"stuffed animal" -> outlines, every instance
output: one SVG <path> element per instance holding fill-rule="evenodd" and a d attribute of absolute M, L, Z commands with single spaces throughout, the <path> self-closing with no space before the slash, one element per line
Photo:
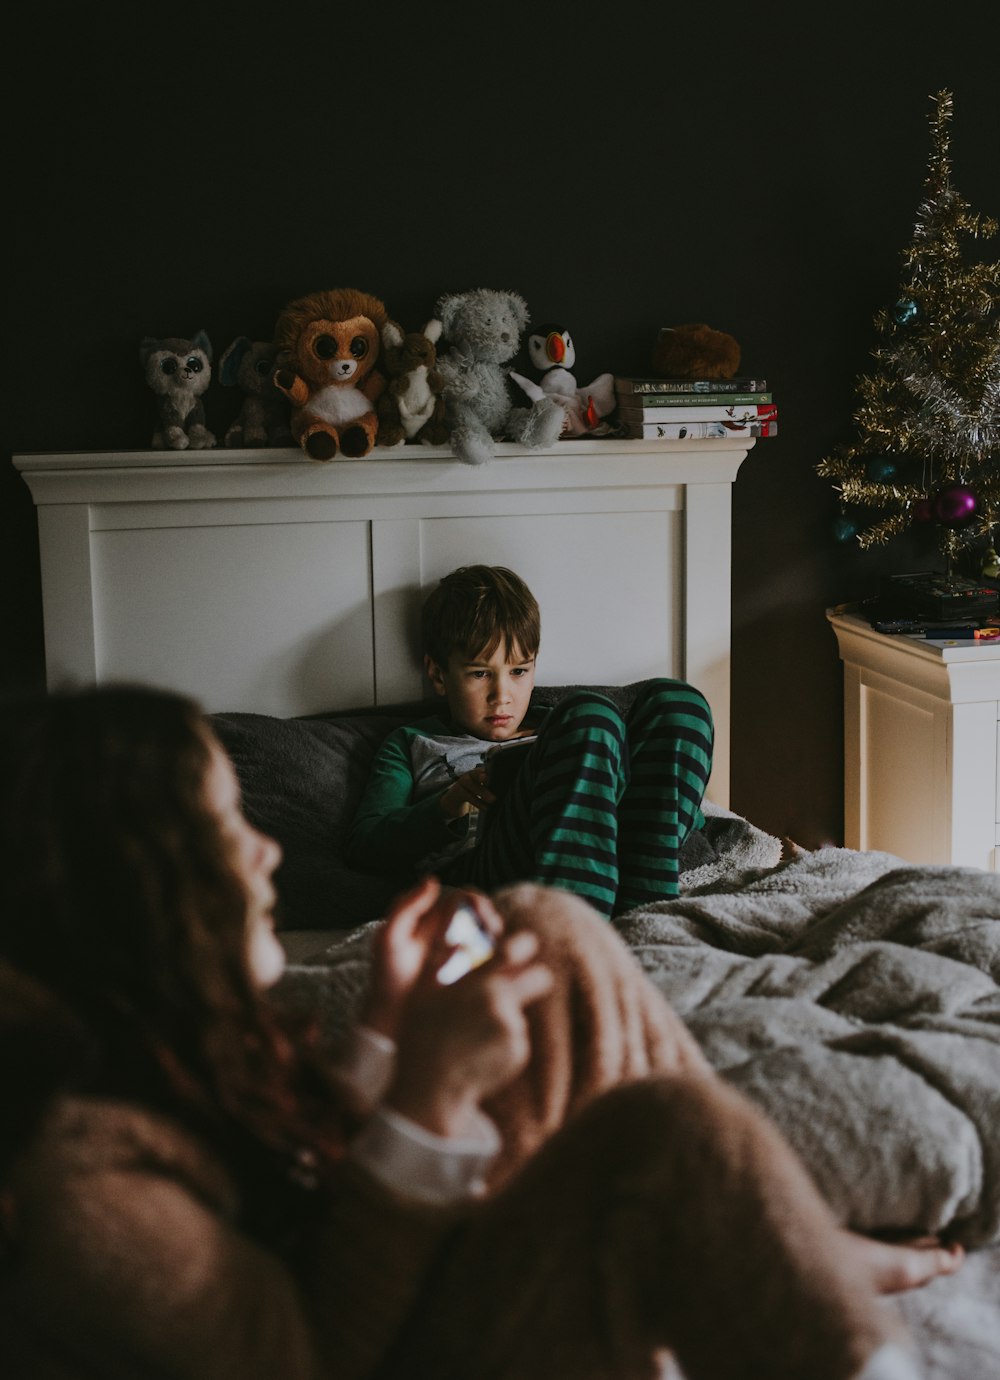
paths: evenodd
<path fill-rule="evenodd" d="M 695 379 L 727 379 L 735 376 L 740 364 L 741 354 L 740 347 L 734 337 L 701 323 L 661 328 L 654 346 L 652 356 L 652 372 L 656 377 Z"/>
<path fill-rule="evenodd" d="M 616 406 L 613 373 L 601 374 L 583 389 L 579 387 L 571 370 L 576 360 L 575 348 L 569 331 L 559 325 L 545 324 L 529 335 L 527 341 L 528 354 L 534 369 L 541 375 L 537 383 L 511 370 L 510 376 L 534 402 L 547 395 L 564 407 L 565 416 L 562 435 L 607 434 L 612 428 L 602 421 Z"/>
<path fill-rule="evenodd" d="M 253 342 L 246 336 L 238 336 L 227 348 L 219 360 L 219 380 L 224 387 L 240 387 L 243 395 L 240 411 L 225 433 L 224 442 L 227 447 L 284 447 L 294 444 L 289 424 L 287 400 L 277 387 L 273 378 L 278 352 L 273 343 L 259 341 Z"/>
<path fill-rule="evenodd" d="M 436 368 L 436 343 L 441 336 L 442 322 L 433 318 L 422 330 L 404 334 L 398 323 L 390 320 L 382 328 L 382 366 L 389 381 L 377 404 L 379 426 L 377 439 L 379 445 L 394 446 L 416 439 L 432 444 L 441 444 L 446 438 L 444 423 L 443 378 Z"/>
<path fill-rule="evenodd" d="M 154 449 L 206 449 L 215 446 L 216 438 L 207 427 L 204 407 L 201 398 L 211 379 L 212 346 L 203 330 L 190 339 L 145 337 L 140 344 L 140 359 L 146 382 L 157 396 L 159 426 L 153 432 L 152 445 Z"/>
<path fill-rule="evenodd" d="M 532 402 L 529 408 L 513 408 L 505 366 L 518 353 L 521 332 L 529 320 L 526 302 L 514 292 L 481 288 L 440 298 L 436 311 L 442 322 L 442 336 L 449 348 L 438 356 L 438 367 L 444 381 L 445 420 L 452 451 L 464 463 L 479 464 L 494 458 L 496 438 L 509 438 L 532 450 L 549 447 L 558 440 L 565 418 L 564 410 L 548 396 Z"/>
<path fill-rule="evenodd" d="M 293 437 L 307 455 L 316 460 L 331 460 L 339 449 L 345 456 L 355 458 L 365 456 L 375 444 L 377 429 L 376 402 L 385 386 L 385 377 L 375 366 L 380 354 L 381 331 L 388 318 L 384 304 L 374 296 L 354 289 L 335 289 L 311 293 L 288 304 L 279 315 L 275 330 L 275 342 L 280 354 L 274 382 L 292 403 L 291 426 Z"/>

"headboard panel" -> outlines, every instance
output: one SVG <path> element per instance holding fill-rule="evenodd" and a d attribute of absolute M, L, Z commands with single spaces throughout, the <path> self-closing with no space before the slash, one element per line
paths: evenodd
<path fill-rule="evenodd" d="M 492 464 L 466 467 L 441 448 L 378 451 L 362 461 L 311 462 L 295 451 L 126 452 L 15 456 L 38 510 L 48 684 L 129 678 L 170 686 L 195 695 L 209 712 L 243 710 L 286 716 L 411 700 L 425 693 L 415 636 L 422 594 L 449 569 L 472 562 L 509 565 L 525 578 L 542 605 L 543 636 L 537 671 L 539 684 L 624 683 L 656 675 L 687 677 L 705 691 L 715 714 L 718 742 L 710 795 L 717 804 L 728 805 L 731 485 L 752 442 L 740 439 L 689 442 L 565 441 L 543 454 L 502 443 Z"/>

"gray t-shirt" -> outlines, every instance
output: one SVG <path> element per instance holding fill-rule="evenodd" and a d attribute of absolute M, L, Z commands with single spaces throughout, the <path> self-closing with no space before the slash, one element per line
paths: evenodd
<path fill-rule="evenodd" d="M 418 801 L 430 795 L 439 795 L 463 774 L 483 765 L 486 752 L 493 746 L 491 742 L 471 735 L 429 736 L 416 732 L 408 738 L 413 778 L 413 798 Z M 422 860 L 423 866 L 433 869 L 437 865 L 475 847 L 479 835 L 480 815 L 478 811 L 472 811 L 461 818 L 461 833 L 443 850 Z"/>

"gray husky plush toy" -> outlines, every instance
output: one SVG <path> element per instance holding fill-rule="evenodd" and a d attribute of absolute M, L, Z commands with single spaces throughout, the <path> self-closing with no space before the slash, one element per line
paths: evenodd
<path fill-rule="evenodd" d="M 145 337 L 140 344 L 140 359 L 146 381 L 157 396 L 159 425 L 153 433 L 152 444 L 153 449 L 204 449 L 214 447 L 216 439 L 205 423 L 205 412 L 201 398 L 211 379 L 212 346 L 203 330 L 190 339 Z"/>
<path fill-rule="evenodd" d="M 446 427 L 454 456 L 469 464 L 482 464 L 495 456 L 495 439 L 510 439 L 534 451 L 557 443 L 566 417 L 561 405 L 547 397 L 534 401 L 530 407 L 513 407 L 506 366 L 518 352 L 521 332 L 530 319 L 525 301 L 515 292 L 486 289 L 475 289 L 442 297 L 437 304 L 437 317 L 442 321 L 442 337 L 448 348 L 438 354 L 437 366 L 443 382 Z"/>

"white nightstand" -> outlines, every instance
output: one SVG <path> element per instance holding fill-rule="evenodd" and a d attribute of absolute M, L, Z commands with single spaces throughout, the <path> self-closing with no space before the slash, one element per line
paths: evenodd
<path fill-rule="evenodd" d="M 1000 715 L 1000 642 L 935 641 L 877 633 L 864 618 L 827 611 L 844 665 L 845 761 L 845 842 L 849 848 L 886 850 L 915 863 L 948 863 L 997 870 L 1000 810 L 998 792 L 998 719 Z"/>

